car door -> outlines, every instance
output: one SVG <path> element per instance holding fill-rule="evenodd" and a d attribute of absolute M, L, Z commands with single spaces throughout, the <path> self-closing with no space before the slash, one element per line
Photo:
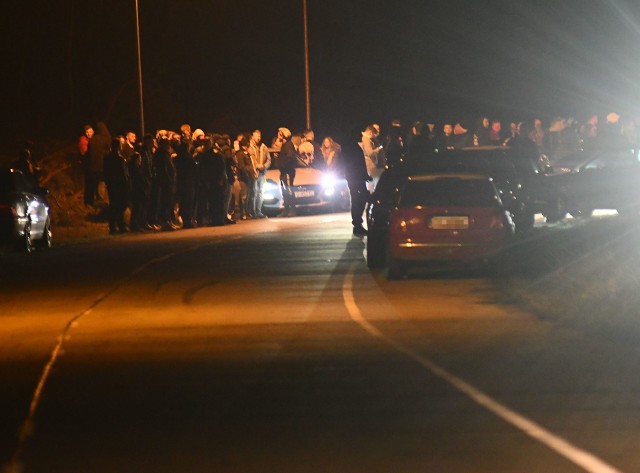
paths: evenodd
<path fill-rule="evenodd" d="M 630 149 L 617 149 L 615 150 L 604 150 L 594 158 L 580 167 L 577 176 L 578 185 L 574 187 L 574 195 L 586 208 L 595 209 L 599 208 L 612 209 L 629 206 L 636 206 L 640 201 L 637 189 L 637 185 L 640 168 L 637 157 L 637 151 Z"/>
<path fill-rule="evenodd" d="M 46 224 L 48 213 L 48 209 L 43 199 L 36 193 L 36 189 L 25 177 L 21 172 L 14 172 L 13 175 L 15 188 L 19 197 L 23 201 L 31 223 L 31 232 L 32 238 L 39 238 L 42 234 Z"/>

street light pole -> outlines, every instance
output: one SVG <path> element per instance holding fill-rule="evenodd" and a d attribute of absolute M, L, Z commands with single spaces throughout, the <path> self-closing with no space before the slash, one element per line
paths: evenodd
<path fill-rule="evenodd" d="M 136 20 L 137 44 L 138 73 L 139 83 L 140 110 L 141 130 L 141 136 L 144 136 L 145 132 L 144 114 L 143 97 L 143 88 L 142 75 L 141 58 L 140 35 L 139 19 L 139 15 L 138 0 L 135 0 Z"/>
<path fill-rule="evenodd" d="M 307 5 L 307 0 L 303 0 L 304 31 L 305 64 L 305 75 L 306 97 L 306 128 L 311 130 L 311 115 L 310 92 L 309 58 L 308 37 Z"/>

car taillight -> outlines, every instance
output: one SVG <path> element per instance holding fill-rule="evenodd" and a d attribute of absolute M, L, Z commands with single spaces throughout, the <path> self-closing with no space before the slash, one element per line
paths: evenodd
<path fill-rule="evenodd" d="M 10 215 L 14 216 L 18 215 L 18 213 L 16 208 L 17 207 L 6 204 L 0 204 L 0 214 L 6 215 Z"/>
<path fill-rule="evenodd" d="M 491 220 L 489 226 L 490 230 L 491 229 L 503 230 L 505 227 L 504 217 L 500 214 L 495 214 L 491 216 Z"/>

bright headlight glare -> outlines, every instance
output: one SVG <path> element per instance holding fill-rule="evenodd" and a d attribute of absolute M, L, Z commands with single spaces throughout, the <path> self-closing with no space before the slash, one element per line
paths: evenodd
<path fill-rule="evenodd" d="M 332 188 L 335 186 L 336 180 L 335 176 L 333 174 L 329 173 L 325 173 L 322 177 L 322 183 L 323 187 L 328 188 Z"/>
<path fill-rule="evenodd" d="M 278 186 L 275 182 L 271 181 L 266 181 L 264 187 L 265 191 L 269 191 L 273 192 Z"/>

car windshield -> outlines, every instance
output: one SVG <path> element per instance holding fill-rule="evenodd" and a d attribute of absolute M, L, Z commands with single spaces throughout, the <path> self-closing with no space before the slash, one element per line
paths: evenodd
<path fill-rule="evenodd" d="M 460 172 L 481 174 L 496 178 L 509 176 L 515 173 L 515 164 L 505 156 L 497 154 L 489 155 L 481 155 L 477 153 L 472 154 L 445 156 L 423 160 L 425 161 L 420 164 L 420 170 L 424 169 L 428 172 L 439 173 Z"/>
<path fill-rule="evenodd" d="M 420 206 L 452 206 L 483 207 L 496 205 L 499 200 L 491 181 L 485 179 L 439 178 L 437 179 L 421 179 L 409 180 L 400 199 L 400 207 L 406 208 Z"/>

